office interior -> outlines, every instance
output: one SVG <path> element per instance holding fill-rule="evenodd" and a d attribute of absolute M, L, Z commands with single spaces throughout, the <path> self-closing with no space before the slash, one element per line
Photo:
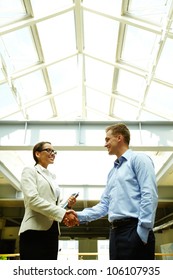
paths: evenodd
<path fill-rule="evenodd" d="M 172 112 L 173 94 L 172 68 L 173 52 L 173 0 L 101 0 L 1 0 L 0 5 L 0 167 L 0 258 L 19 259 L 18 232 L 24 211 L 23 198 L 20 186 L 20 177 L 24 166 L 34 164 L 32 156 L 32 147 L 39 141 L 50 141 L 58 152 L 55 164 L 50 168 L 56 173 L 62 192 L 62 196 L 65 200 L 72 192 L 80 191 L 74 210 L 81 210 L 86 207 L 91 207 L 97 203 L 105 186 L 108 172 L 112 168 L 115 157 L 109 155 L 104 147 L 105 129 L 108 125 L 120 122 L 127 124 L 131 133 L 130 148 L 138 152 L 145 152 L 154 160 L 158 187 L 159 199 L 154 228 L 156 239 L 156 259 L 173 259 L 173 116 Z M 68 228 L 61 224 L 60 248 L 59 259 L 108 259 L 108 242 L 110 225 L 106 217 L 99 220 L 72 228 Z"/>

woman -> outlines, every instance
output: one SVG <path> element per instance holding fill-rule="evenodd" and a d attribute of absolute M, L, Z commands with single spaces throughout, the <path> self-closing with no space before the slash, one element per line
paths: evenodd
<path fill-rule="evenodd" d="M 23 260 L 56 260 L 58 253 L 58 246 L 59 224 L 62 221 L 70 226 L 78 225 L 78 221 L 73 210 L 66 211 L 63 207 L 60 206 L 60 189 L 56 181 L 55 175 L 52 174 L 47 168 L 49 164 L 53 164 L 56 154 L 50 142 L 40 142 L 33 147 L 33 157 L 35 161 L 35 167 L 25 167 L 22 173 L 21 182 L 21 186 L 24 196 L 25 213 L 21 225 L 19 232 L 20 237 L 19 241 L 20 259 Z M 76 201 L 75 197 L 71 196 L 68 201 L 68 206 L 71 207 Z"/>

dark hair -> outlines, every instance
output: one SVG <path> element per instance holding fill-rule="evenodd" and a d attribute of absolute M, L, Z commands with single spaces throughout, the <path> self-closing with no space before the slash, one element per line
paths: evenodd
<path fill-rule="evenodd" d="M 116 123 L 118 124 L 108 126 L 106 129 L 106 133 L 107 132 L 110 130 L 112 131 L 112 135 L 114 135 L 121 134 L 124 138 L 124 142 L 129 145 L 130 141 L 130 132 L 126 125 L 122 123 Z"/>
<path fill-rule="evenodd" d="M 38 160 L 35 154 L 37 150 L 38 151 L 41 152 L 43 148 L 44 144 L 51 144 L 51 143 L 47 141 L 43 141 L 38 143 L 33 147 L 33 157 L 36 163 L 35 164 L 35 165 L 38 164 Z"/>

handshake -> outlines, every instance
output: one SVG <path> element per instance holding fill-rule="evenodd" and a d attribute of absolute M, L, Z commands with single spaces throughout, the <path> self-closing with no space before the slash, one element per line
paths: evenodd
<path fill-rule="evenodd" d="M 78 227 L 79 223 L 79 220 L 78 220 L 76 212 L 73 210 L 71 209 L 67 211 L 66 212 L 63 218 L 62 222 L 68 227 L 72 227 L 77 225 Z"/>
<path fill-rule="evenodd" d="M 72 209 L 71 209 L 67 211 L 66 212 L 63 218 L 62 222 L 68 227 L 72 227 L 77 225 L 78 227 L 79 223 L 79 220 L 78 220 L 76 212 Z M 72 195 L 68 200 L 68 204 L 67 202 L 68 208 L 71 208 L 76 202 L 76 198 L 78 195 L 79 194 L 74 194 L 76 195 Z"/>

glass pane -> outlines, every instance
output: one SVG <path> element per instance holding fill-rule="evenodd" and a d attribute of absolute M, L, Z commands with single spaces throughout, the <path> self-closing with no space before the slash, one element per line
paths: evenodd
<path fill-rule="evenodd" d="M 84 7 L 88 7 L 95 10 L 112 15 L 119 14 L 121 13 L 121 10 L 122 0 L 90 0 L 83 0 Z"/>
<path fill-rule="evenodd" d="M 85 48 L 85 52 L 108 61 L 114 61 L 115 59 L 116 48 L 119 24 L 117 22 L 107 18 L 102 17 L 92 13 L 86 12 L 84 10 L 84 36 Z"/>
<path fill-rule="evenodd" d="M 10 67 L 11 71 L 16 71 L 32 65 L 37 63 L 39 59 L 34 44 L 30 28 L 26 27 L 28 28 L 23 28 L 13 32 L 8 33 L 2 36 L 2 39 L 6 47 L 6 50 L 10 59 L 8 62 L 6 59 L 6 64 L 8 65 L 10 64 L 9 69 Z"/>
<path fill-rule="evenodd" d="M 145 69 L 149 69 L 150 66 L 152 62 L 151 57 L 153 49 L 157 36 L 154 34 L 150 32 L 137 28 L 131 26 L 127 26 L 125 35 L 123 48 L 121 58 L 122 60 L 127 62 L 135 66 Z"/>
<path fill-rule="evenodd" d="M 86 91 L 86 93 L 87 107 L 91 107 L 95 110 L 97 110 L 101 112 L 99 113 L 106 114 L 109 112 L 110 99 L 110 95 L 107 95 L 97 91 L 93 90 L 89 88 L 87 88 Z M 99 99 L 99 103 L 98 101 Z"/>
<path fill-rule="evenodd" d="M 169 59 L 173 57 L 173 40 L 168 38 L 165 44 L 160 58 L 157 66 L 155 76 L 160 79 L 162 80 L 170 83 L 173 84 L 172 74 L 173 70 L 173 68 L 172 59 Z M 166 72 L 165 70 L 166 68 Z"/>
<path fill-rule="evenodd" d="M 91 108 L 87 107 L 87 120 L 92 121 L 99 121 L 108 120 L 112 120 L 116 121 L 116 117 L 111 117 L 107 114 L 103 114 L 102 112 L 97 112 L 99 111 L 94 110 Z"/>
<path fill-rule="evenodd" d="M 77 88 L 73 90 L 70 90 L 61 94 L 59 94 L 56 96 L 55 97 L 55 103 L 57 107 L 58 117 L 64 117 L 66 118 L 69 114 L 69 118 L 70 120 L 70 115 L 71 113 L 75 113 L 75 118 L 81 116 L 82 102 L 82 97 L 78 89 Z"/>
<path fill-rule="evenodd" d="M 0 68 L 0 80 L 4 80 L 5 76 L 4 78 L 4 74 Z M 1 62 L 0 61 L 0 63 L 1 63 Z"/>
<path fill-rule="evenodd" d="M 14 84 L 20 94 L 22 102 L 25 103 L 37 98 L 41 96 L 43 96 L 47 94 L 47 90 L 45 82 L 41 71 L 37 71 L 22 77 L 15 80 L 14 79 Z"/>
<path fill-rule="evenodd" d="M 9 120 L 12 121 L 10 120 L 14 121 L 12 120 L 17 121 L 22 121 L 27 119 L 25 118 L 22 111 L 18 110 L 17 113 L 15 110 L 11 110 L 11 108 L 8 112 L 7 114 L 7 110 L 5 116 L 2 118 L 0 117 L 1 119 L 5 120 Z M 18 146 L 18 141 L 16 143 Z"/>
<path fill-rule="evenodd" d="M 62 61 L 51 66 L 47 68 L 52 86 L 52 90 L 56 92 L 60 92 L 61 90 L 68 89 L 71 87 L 77 86 L 78 80 L 78 71 L 77 56 L 70 58 Z"/>
<path fill-rule="evenodd" d="M 29 118 L 29 119 L 34 120 L 47 120 L 53 117 L 53 114 L 50 102 L 48 101 L 44 101 L 42 102 L 38 102 L 38 104 L 34 105 L 33 106 L 26 109 L 26 112 Z"/>
<path fill-rule="evenodd" d="M 3 85 L 0 85 L 0 118 L 4 115 L 8 114 L 11 110 L 17 110 L 18 108 L 16 100 L 14 96 L 14 95 L 10 89 L 9 85 L 5 84 L 1 84 Z"/>
<path fill-rule="evenodd" d="M 133 121 L 131 120 L 136 120 L 138 113 L 138 107 L 136 107 L 132 105 L 130 103 L 129 104 L 127 99 L 127 102 L 124 102 L 120 100 L 116 99 L 114 107 L 113 114 L 119 118 L 119 119 L 124 120 Z M 137 103 L 136 106 L 138 105 Z"/>
<path fill-rule="evenodd" d="M 57 12 L 57 10 L 61 9 L 73 4 L 73 0 L 30 0 L 31 2 L 35 17 L 36 16 L 44 15 L 46 14 L 53 13 Z"/>
<path fill-rule="evenodd" d="M 46 60 L 57 59 L 67 56 L 76 52 L 75 31 L 74 19 L 74 15 L 71 11 L 67 13 L 63 14 L 48 20 L 43 21 L 37 24 L 39 34 L 43 50 L 43 53 Z"/>
<path fill-rule="evenodd" d="M 145 104 L 148 108 L 152 108 L 154 104 L 154 110 L 158 111 L 163 115 L 169 119 L 172 119 L 173 117 L 173 112 L 172 108 L 173 100 L 173 88 L 170 88 L 155 82 L 152 82 L 151 86 L 146 99 Z"/>
<path fill-rule="evenodd" d="M 94 87 L 101 90 L 102 91 L 111 91 L 112 87 L 113 72 L 114 68 L 114 67 L 105 63 L 86 57 L 85 59 L 86 73 L 86 84 Z"/>
<path fill-rule="evenodd" d="M 0 26 L 2 26 L 11 23 L 15 21 L 23 18 L 26 14 L 25 8 L 22 0 L 1 0 L 0 3 Z"/>
<path fill-rule="evenodd" d="M 128 97 L 137 101 L 141 100 L 141 99 L 143 96 L 144 86 L 146 85 L 146 81 L 141 77 L 132 73 L 126 71 L 120 70 L 119 73 L 117 87 L 117 91 L 122 95 L 124 95 Z"/>
<path fill-rule="evenodd" d="M 170 0 L 131 0 L 129 3 L 128 12 L 129 14 L 138 18 L 141 20 L 149 21 L 151 22 L 160 24 L 164 22 L 165 17 L 166 17 L 172 1 Z"/>
<path fill-rule="evenodd" d="M 149 109 L 147 110 L 143 109 L 143 111 L 142 109 L 140 115 L 139 120 L 144 121 L 162 121 L 167 120 L 166 117 L 162 116 L 159 116 L 161 115 L 155 113 L 155 114 L 151 111 L 153 110 L 151 107 L 149 111 Z"/>

